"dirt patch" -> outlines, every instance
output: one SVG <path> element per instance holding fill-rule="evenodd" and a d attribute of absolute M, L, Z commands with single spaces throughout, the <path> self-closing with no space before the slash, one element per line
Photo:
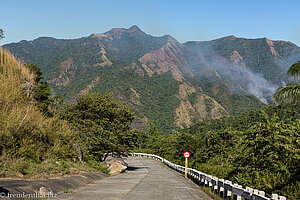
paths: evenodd
<path fill-rule="evenodd" d="M 194 109 L 189 101 L 181 101 L 180 105 L 175 111 L 176 115 L 175 120 L 175 125 L 181 128 L 184 128 L 186 126 L 188 127 L 193 124 L 190 115 L 190 111 Z"/>
<path fill-rule="evenodd" d="M 130 89 L 137 98 L 140 98 L 140 95 L 135 91 L 137 90 L 134 90 L 131 86 Z"/>
<path fill-rule="evenodd" d="M 58 75 L 57 77 L 47 82 L 52 83 L 56 85 L 57 86 L 65 86 L 69 84 L 70 82 L 70 78 L 74 77 L 75 76 L 75 72 L 77 68 L 74 64 L 72 58 L 70 58 L 60 63 Z"/>
<path fill-rule="evenodd" d="M 194 87 L 193 87 L 189 85 L 185 82 L 179 86 L 179 97 L 183 99 L 187 97 L 189 95 L 197 91 L 196 90 Z"/>
<path fill-rule="evenodd" d="M 177 97 L 180 101 L 180 105 L 176 108 L 175 113 L 176 115 L 174 119 L 175 121 L 175 125 L 181 128 L 188 127 L 199 121 L 212 118 L 213 119 L 218 119 L 224 116 L 228 115 L 225 109 L 213 99 L 206 95 L 202 93 L 196 91 L 196 89 L 187 83 L 184 83 L 179 86 L 179 92 Z M 196 92 L 197 97 L 193 103 L 188 98 L 188 96 Z"/>
<path fill-rule="evenodd" d="M 267 44 L 269 45 L 270 49 L 270 50 L 272 54 L 273 55 L 277 57 L 279 57 L 279 55 L 274 48 L 274 44 L 273 41 L 269 40 L 270 39 L 265 38 Z"/>
<path fill-rule="evenodd" d="M 166 45 L 159 49 L 150 52 L 146 54 L 139 59 L 139 61 L 142 65 L 142 66 L 150 77 L 156 72 L 156 73 L 161 74 L 171 71 L 175 79 L 182 82 L 183 78 L 181 72 L 178 67 L 182 67 L 183 66 L 181 62 L 180 61 L 182 56 L 180 50 L 175 44 L 167 43 Z"/>

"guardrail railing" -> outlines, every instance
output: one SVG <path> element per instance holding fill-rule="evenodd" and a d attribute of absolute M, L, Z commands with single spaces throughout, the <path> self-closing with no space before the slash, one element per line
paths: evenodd
<path fill-rule="evenodd" d="M 235 184 L 228 180 L 220 179 L 211 175 L 206 174 L 197 170 L 190 168 L 187 169 L 188 176 L 192 181 L 199 185 L 203 185 L 211 188 L 214 192 L 218 194 L 222 197 L 228 199 L 241 200 L 243 196 L 243 198 L 247 200 L 286 200 L 286 197 L 277 195 L 272 193 L 271 198 L 265 197 L 265 191 L 259 191 L 258 189 L 254 189 L 249 187 L 243 188 L 241 185 Z M 134 156 L 142 156 L 152 158 L 164 163 L 169 167 L 183 174 L 185 173 L 185 167 L 180 165 L 175 164 L 159 156 L 153 154 L 139 153 L 129 153 L 129 155 Z"/>

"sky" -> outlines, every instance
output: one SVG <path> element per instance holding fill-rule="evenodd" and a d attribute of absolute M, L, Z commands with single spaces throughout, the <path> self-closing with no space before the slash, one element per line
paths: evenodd
<path fill-rule="evenodd" d="M 0 29 L 4 30 L 5 38 L 1 40 L 1 44 L 5 44 L 13 42 L 18 42 L 22 40 L 32 40 L 42 36 L 46 36 L 64 39 L 71 39 L 89 36 L 93 33 L 103 33 L 113 28 L 128 28 L 135 24 L 148 34 L 155 36 L 160 36 L 169 34 L 176 38 L 179 42 L 196 41 L 206 41 L 230 35 L 247 38 L 259 38 L 266 37 L 273 40 L 280 40 L 291 41 L 300 47 L 300 0 L 189 0 L 0 0 Z"/>

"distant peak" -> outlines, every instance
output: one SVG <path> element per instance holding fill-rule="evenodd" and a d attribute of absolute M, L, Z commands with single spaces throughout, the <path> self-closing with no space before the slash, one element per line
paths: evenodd
<path fill-rule="evenodd" d="M 104 34 L 112 35 L 116 35 L 117 33 L 120 37 L 120 34 L 124 33 L 137 34 L 141 34 L 139 33 L 145 34 L 138 26 L 135 25 L 131 26 L 131 27 L 127 29 L 123 28 L 114 28 Z"/>
<path fill-rule="evenodd" d="M 124 32 L 127 30 L 123 28 L 112 28 L 112 29 L 107 32 L 107 33 L 112 32 Z"/>
<path fill-rule="evenodd" d="M 230 35 L 225 37 L 219 38 L 220 40 L 223 39 L 233 40 L 238 38 L 233 35 Z"/>
<path fill-rule="evenodd" d="M 132 31 L 137 32 L 135 31 L 139 32 L 142 32 L 141 29 L 136 25 L 131 26 L 128 30 L 134 32 Z"/>
<path fill-rule="evenodd" d="M 146 34 L 136 25 L 131 26 L 128 30 L 127 28 L 127 32 L 135 34 Z"/>

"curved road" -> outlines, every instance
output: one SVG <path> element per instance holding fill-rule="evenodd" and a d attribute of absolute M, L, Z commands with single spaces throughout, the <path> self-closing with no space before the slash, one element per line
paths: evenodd
<path fill-rule="evenodd" d="M 148 158 L 140 157 L 130 157 L 125 160 L 128 164 L 128 172 L 106 178 L 96 181 L 92 184 L 73 190 L 73 193 L 58 194 L 58 199 L 72 200 L 76 199 L 85 200 L 127 200 L 189 200 L 212 199 L 206 194 L 195 184 L 189 180 L 184 178 L 182 175 L 170 169 L 157 161 Z"/>

